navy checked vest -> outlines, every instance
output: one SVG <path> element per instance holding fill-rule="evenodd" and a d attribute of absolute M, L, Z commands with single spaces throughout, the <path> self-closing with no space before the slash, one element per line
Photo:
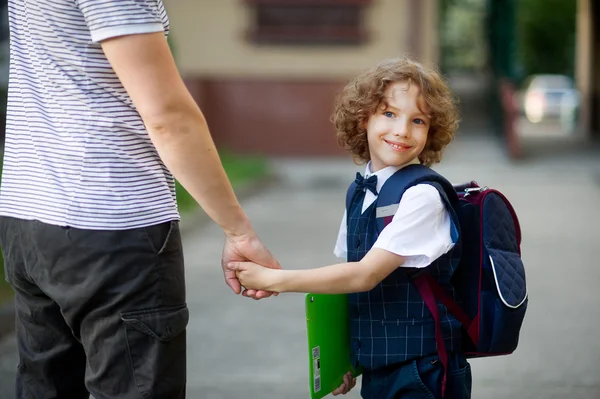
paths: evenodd
<path fill-rule="evenodd" d="M 352 361 L 355 367 L 361 366 L 367 369 L 375 369 L 436 353 L 435 324 L 431 315 L 415 286 L 410 282 L 409 269 L 398 268 L 371 291 L 348 295 L 351 332 Z M 354 194 L 347 213 L 347 262 L 356 262 L 361 260 L 377 240 L 378 234 L 375 212 L 377 201 L 372 204 L 361 214 L 364 192 L 358 191 Z M 446 347 L 449 353 L 459 349 L 461 340 L 461 325 L 442 304 L 438 304 L 442 330 Z M 450 260 L 451 251 L 437 260 L 428 267 L 434 277 L 451 292 L 453 291 L 448 283 L 453 272 Z"/>

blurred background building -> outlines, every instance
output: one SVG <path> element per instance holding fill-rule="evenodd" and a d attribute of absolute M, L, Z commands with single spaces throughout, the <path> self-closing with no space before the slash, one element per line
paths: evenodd
<path fill-rule="evenodd" d="M 217 144 L 233 152 L 274 156 L 323 156 L 343 154 L 336 143 L 330 116 L 335 95 L 352 76 L 385 58 L 408 55 L 428 65 L 438 65 L 460 97 L 462 113 L 461 134 L 495 134 L 513 157 L 523 156 L 523 143 L 530 139 L 566 139 L 586 142 L 600 138 L 600 53 L 599 2 L 594 0 L 164 0 L 171 19 L 172 33 L 170 39 L 181 72 L 194 96 L 206 115 Z M 0 0 L 0 116 L 3 120 L 8 76 L 8 35 L 7 0 Z"/>
<path fill-rule="evenodd" d="M 600 29 L 598 25 L 599 3 L 589 0 L 165 0 L 172 24 L 172 42 L 180 69 L 191 91 L 205 113 L 217 142 L 233 151 L 282 156 L 313 156 L 342 154 L 335 141 L 330 116 L 334 97 L 347 80 L 360 71 L 386 58 L 407 54 L 423 63 L 439 65 L 460 97 L 463 114 L 462 134 L 498 134 L 514 156 L 519 156 L 521 136 L 570 136 L 593 138 L 600 129 Z"/>
<path fill-rule="evenodd" d="M 256 152 L 277 155 L 322 155 L 341 154 L 334 137 L 332 125 L 329 120 L 335 95 L 347 80 L 358 72 L 385 58 L 408 53 L 425 62 L 436 62 L 438 56 L 437 11 L 435 2 L 419 0 L 312 0 L 203 0 L 166 0 L 166 4 L 171 20 L 174 46 L 181 71 L 206 115 L 216 140 L 235 151 Z"/>

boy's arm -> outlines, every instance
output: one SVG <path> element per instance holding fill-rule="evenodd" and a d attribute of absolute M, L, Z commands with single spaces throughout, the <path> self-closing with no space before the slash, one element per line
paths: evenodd
<path fill-rule="evenodd" d="M 406 258 L 378 248 L 372 248 L 361 261 L 337 264 L 314 269 L 300 270 L 277 270 L 263 268 L 255 264 L 247 262 L 233 262 L 229 264 L 229 268 L 236 271 L 242 285 L 248 289 L 258 289 L 276 292 L 295 292 L 333 294 L 340 294 L 369 291 L 402 264 Z"/>

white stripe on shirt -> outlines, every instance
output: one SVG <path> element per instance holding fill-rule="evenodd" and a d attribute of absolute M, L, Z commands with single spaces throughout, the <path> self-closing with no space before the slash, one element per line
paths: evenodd
<path fill-rule="evenodd" d="M 107 38 L 140 33 L 169 32 L 169 21 L 161 0 L 8 0 L 11 39 L 9 87 L 4 165 L 0 193 L 0 214 L 25 219 L 89 229 L 122 229 L 146 226 L 178 218 L 173 177 L 161 161 L 150 139 L 140 116 L 105 56 L 98 42 Z"/>

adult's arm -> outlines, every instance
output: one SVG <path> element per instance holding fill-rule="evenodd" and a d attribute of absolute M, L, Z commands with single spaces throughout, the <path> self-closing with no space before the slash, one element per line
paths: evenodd
<path fill-rule="evenodd" d="M 226 243 L 223 256 L 223 265 L 230 261 L 247 259 L 266 266 L 279 268 L 278 264 L 257 237 L 247 216 L 241 208 L 223 168 L 204 116 L 187 89 L 178 71 L 166 39 L 162 32 L 117 36 L 100 42 L 104 53 L 131 98 L 147 129 L 148 133 L 162 160 L 175 177 L 214 221 L 223 229 L 226 235 Z M 226 281 L 235 292 L 239 293 L 241 288 L 235 274 L 224 268 Z M 266 296 L 264 292 L 259 297 Z"/>
<path fill-rule="evenodd" d="M 251 229 L 250 222 L 240 206 L 224 171 L 204 117 L 180 77 L 163 32 L 155 33 L 123 36 L 106 40 L 101 43 L 104 53 L 127 91 L 144 122 L 150 137 L 164 163 L 178 180 L 216 223 L 220 225 L 227 234 L 233 236 L 247 234 Z"/>

